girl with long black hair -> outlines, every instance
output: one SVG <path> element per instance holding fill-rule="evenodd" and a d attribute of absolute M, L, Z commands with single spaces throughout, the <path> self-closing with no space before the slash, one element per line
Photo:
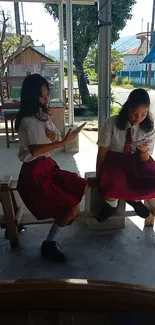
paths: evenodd
<path fill-rule="evenodd" d="M 151 156 L 153 152 L 155 137 L 154 123 L 149 111 L 150 105 L 150 99 L 148 93 L 143 89 L 135 89 L 130 94 L 125 104 L 123 105 L 119 115 L 108 118 L 102 127 L 98 141 L 98 150 L 96 172 L 101 197 L 104 199 L 102 208 L 98 215 L 97 219 L 101 222 L 115 213 L 117 209 L 119 200 L 122 199 L 128 202 L 135 210 L 138 215 L 143 218 L 147 218 L 149 215 L 149 211 L 145 205 L 140 200 L 155 198 L 155 163 Z"/>
<path fill-rule="evenodd" d="M 64 228 L 67 225 L 77 216 L 79 209 L 79 204 L 83 196 L 87 190 L 87 184 L 86 180 L 71 172 L 60 169 L 56 162 L 50 157 L 50 153 L 54 150 L 63 146 L 74 139 L 80 130 L 74 133 L 70 130 L 62 141 L 60 133 L 56 128 L 48 114 L 49 92 L 49 86 L 47 81 L 41 76 L 37 74 L 33 74 L 26 77 L 23 83 L 21 94 L 21 103 L 19 112 L 16 121 L 16 130 L 18 131 L 20 143 L 19 158 L 23 162 L 18 181 L 18 191 L 23 201 L 31 213 L 39 220 L 51 218 L 55 219 L 48 236 L 41 246 L 41 252 L 44 257 L 49 258 L 55 261 L 62 262 L 66 261 L 66 255 L 62 252 L 57 244 L 57 238 Z"/>

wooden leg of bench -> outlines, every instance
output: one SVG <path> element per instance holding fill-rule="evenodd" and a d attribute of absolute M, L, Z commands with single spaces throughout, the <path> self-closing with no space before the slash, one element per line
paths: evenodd
<path fill-rule="evenodd" d="M 119 203 L 118 210 L 116 210 L 120 213 L 123 213 L 123 216 L 125 211 L 126 206 L 126 202 L 124 200 L 120 200 Z"/>
<path fill-rule="evenodd" d="M 4 217 L 9 240 L 10 240 L 10 244 L 12 248 L 17 248 L 19 245 L 19 238 L 16 221 L 15 215 L 14 208 L 12 200 L 11 192 L 8 190 L 4 191 L 1 191 L 1 201 L 4 213 Z"/>
<path fill-rule="evenodd" d="M 150 216 L 149 217 L 145 219 L 145 226 L 148 227 L 152 226 L 153 228 L 154 224 L 155 210 L 155 200 L 147 200 L 143 203 L 149 208 L 150 212 Z"/>
<path fill-rule="evenodd" d="M 10 191 L 13 205 L 14 209 L 15 215 L 17 214 L 18 208 L 17 204 L 13 191 L 12 190 Z"/>

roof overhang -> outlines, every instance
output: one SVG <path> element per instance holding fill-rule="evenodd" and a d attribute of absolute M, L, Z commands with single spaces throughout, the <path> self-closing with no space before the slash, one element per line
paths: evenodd
<path fill-rule="evenodd" d="M 20 1 L 22 2 L 38 3 L 44 3 L 59 4 L 63 1 L 59 0 L 36 0 L 38 1 L 34 0 L 23 0 L 25 1 Z M 72 0 L 72 4 L 88 5 L 91 5 L 96 4 L 94 3 L 99 1 L 92 0 Z M 7 0 L 5 1 L 3 2 L 12 2 L 12 0 Z M 14 0 L 16 1 L 13 2 L 20 2 L 18 1 Z M 64 0 L 63 2 L 65 3 L 66 1 Z M 4 0 L 0 0 L 1 1 L 2 1 Z"/>

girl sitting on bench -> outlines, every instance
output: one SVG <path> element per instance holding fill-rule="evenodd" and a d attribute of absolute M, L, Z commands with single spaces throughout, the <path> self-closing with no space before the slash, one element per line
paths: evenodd
<path fill-rule="evenodd" d="M 150 99 L 148 93 L 143 89 L 136 89 L 131 92 L 126 102 L 117 116 L 113 116 L 107 119 L 102 127 L 98 141 L 98 150 L 96 172 L 98 182 L 101 196 L 104 198 L 103 206 L 97 217 L 98 222 L 102 222 L 115 213 L 117 209 L 119 198 L 124 200 L 133 207 L 138 216 L 146 219 L 149 215 L 149 211 L 147 208 L 141 201 L 142 200 L 155 198 L 155 162 L 151 156 L 153 152 L 155 138 L 154 123 L 149 111 L 150 103 Z"/>
<path fill-rule="evenodd" d="M 39 220 L 51 218 L 55 219 L 48 236 L 41 246 L 41 252 L 44 257 L 60 262 L 64 262 L 66 258 L 65 254 L 61 251 L 56 242 L 58 236 L 62 231 L 78 214 L 80 201 L 87 190 L 87 184 L 86 180 L 71 172 L 60 169 L 56 162 L 50 157 L 50 153 L 54 150 L 63 146 L 74 139 L 80 131 L 80 129 L 76 132 L 69 131 L 62 141 L 60 133 L 52 122 L 48 112 L 48 108 L 50 92 L 48 82 L 41 76 L 37 74 L 33 74 L 26 77 L 23 83 L 21 94 L 21 103 L 19 112 L 16 121 L 16 130 L 18 131 L 20 140 L 19 159 L 23 162 L 20 173 L 17 187 L 20 195 L 23 201 L 31 213 Z"/>

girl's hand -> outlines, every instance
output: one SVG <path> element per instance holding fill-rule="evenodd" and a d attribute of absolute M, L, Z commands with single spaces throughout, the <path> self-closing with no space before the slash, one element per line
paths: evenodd
<path fill-rule="evenodd" d="M 64 139 L 64 143 L 66 144 L 70 142 L 76 138 L 79 132 L 76 132 L 72 133 L 72 129 L 69 129 L 69 130 L 66 135 Z"/>
<path fill-rule="evenodd" d="M 46 134 L 48 138 L 52 141 L 59 141 L 59 135 L 52 131 L 46 131 Z"/>
<path fill-rule="evenodd" d="M 147 152 L 149 148 L 149 144 L 147 143 L 138 143 L 136 146 L 137 149 L 142 153 L 143 153 Z"/>

